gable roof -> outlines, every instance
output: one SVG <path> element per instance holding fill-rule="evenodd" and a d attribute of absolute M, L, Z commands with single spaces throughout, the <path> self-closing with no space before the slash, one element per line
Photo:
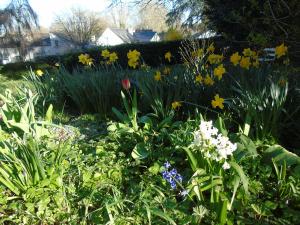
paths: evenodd
<path fill-rule="evenodd" d="M 157 33 L 151 30 L 139 30 L 135 31 L 133 35 L 134 39 L 140 42 L 147 42 L 151 41 L 151 40 Z"/>
<path fill-rule="evenodd" d="M 45 33 L 47 34 L 39 34 L 39 37 L 34 40 L 30 45 L 32 47 L 38 47 L 47 46 L 51 46 L 51 41 L 49 33 Z"/>
<path fill-rule="evenodd" d="M 129 33 L 127 29 L 126 29 L 110 28 L 110 30 L 114 33 L 121 39 L 126 43 L 130 43 L 134 41 L 134 37 Z"/>

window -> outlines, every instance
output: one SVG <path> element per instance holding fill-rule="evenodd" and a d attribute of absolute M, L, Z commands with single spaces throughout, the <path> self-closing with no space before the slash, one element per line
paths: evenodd
<path fill-rule="evenodd" d="M 55 40 L 55 47 L 58 47 L 59 45 L 59 44 L 58 40 Z"/>

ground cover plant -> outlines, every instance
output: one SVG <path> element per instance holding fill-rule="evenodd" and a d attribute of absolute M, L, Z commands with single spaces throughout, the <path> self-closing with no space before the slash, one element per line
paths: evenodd
<path fill-rule="evenodd" d="M 246 48 L 241 52 L 227 53 L 226 49 L 218 49 L 210 42 L 201 44 L 190 41 L 182 44 L 180 54 L 184 63 L 170 66 L 175 53 L 170 49 L 161 56 L 164 62 L 159 67 L 150 67 L 139 51 L 132 49 L 127 52 L 126 59 L 129 68 L 121 68 L 118 62 L 120 56 L 115 52 L 104 50 L 98 53 L 102 60 L 96 63 L 91 56 L 85 53 L 78 55 L 78 61 L 83 65 L 70 72 L 60 63 L 55 70 L 47 71 L 43 69 L 31 70 L 25 78 L 26 85 L 21 85 L 13 91 L 3 90 L 0 94 L 0 162 L 0 221 L 4 224 L 254 224 L 296 224 L 300 222 L 299 141 L 299 74 L 288 61 L 288 47 L 283 43 L 275 47 L 275 61 L 269 61 L 262 51 Z M 295 134 L 287 139 L 287 133 Z"/>

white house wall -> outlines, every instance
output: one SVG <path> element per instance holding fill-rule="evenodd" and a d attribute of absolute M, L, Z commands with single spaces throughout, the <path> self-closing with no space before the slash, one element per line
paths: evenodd
<path fill-rule="evenodd" d="M 19 52 L 17 48 L 0 48 L 0 63 L 7 64 L 5 63 L 17 62 L 19 59 Z"/>
<path fill-rule="evenodd" d="M 107 28 L 98 39 L 97 41 L 97 45 L 107 46 L 111 46 L 123 44 L 125 42 L 120 38 L 113 32 L 108 28 Z"/>
<path fill-rule="evenodd" d="M 151 39 L 150 41 L 152 42 L 156 42 L 160 41 L 160 38 L 158 34 L 156 32 L 155 34 Z"/>

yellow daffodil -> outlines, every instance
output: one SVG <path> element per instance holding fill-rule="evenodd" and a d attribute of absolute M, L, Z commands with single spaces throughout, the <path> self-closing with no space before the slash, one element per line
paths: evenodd
<path fill-rule="evenodd" d="M 212 78 L 208 75 L 206 75 L 206 77 L 204 79 L 204 84 L 208 86 L 210 86 L 214 85 L 214 82 Z"/>
<path fill-rule="evenodd" d="M 140 56 L 140 52 L 136 50 L 129 50 L 129 52 L 127 54 L 128 59 L 133 59 L 138 60 Z"/>
<path fill-rule="evenodd" d="M 90 58 L 89 54 L 82 54 L 78 56 L 79 62 L 85 65 L 87 65 L 91 66 L 93 64 L 93 60 L 94 59 Z"/>
<path fill-rule="evenodd" d="M 219 97 L 219 94 L 217 94 L 214 96 L 214 100 L 211 101 L 212 107 L 214 108 L 219 107 L 221 109 L 225 108 L 224 107 L 223 102 L 224 104 L 224 99 Z"/>
<path fill-rule="evenodd" d="M 231 55 L 230 60 L 231 63 L 235 66 L 237 66 L 238 65 L 240 60 L 241 60 L 241 57 L 238 52 L 235 52 L 235 53 Z"/>
<path fill-rule="evenodd" d="M 223 55 L 214 54 L 210 54 L 208 57 L 208 60 L 210 64 L 217 64 L 221 62 L 222 62 L 223 58 Z"/>
<path fill-rule="evenodd" d="M 80 63 L 85 64 L 86 63 L 86 59 L 90 56 L 87 54 L 80 54 L 78 57 Z"/>
<path fill-rule="evenodd" d="M 198 84 L 202 83 L 202 82 L 204 78 L 199 74 L 200 75 L 197 75 L 195 79 L 195 83 L 200 83 Z"/>
<path fill-rule="evenodd" d="M 171 62 L 171 59 L 172 55 L 170 51 L 169 51 L 167 52 L 166 52 L 164 57 L 165 57 L 166 60 L 168 60 L 168 62 Z"/>
<path fill-rule="evenodd" d="M 251 49 L 249 48 L 243 50 L 243 55 L 246 57 L 251 57 L 253 53 Z"/>
<path fill-rule="evenodd" d="M 250 59 L 250 57 L 242 57 L 242 59 L 240 61 L 240 67 L 241 67 L 248 70 L 251 64 Z"/>
<path fill-rule="evenodd" d="M 164 76 L 165 75 L 169 75 L 171 73 L 171 69 L 169 67 L 165 67 L 163 71 Z"/>
<path fill-rule="evenodd" d="M 39 68 L 36 72 L 36 73 L 37 76 L 41 76 L 45 73 L 41 70 Z"/>
<path fill-rule="evenodd" d="M 198 50 L 192 52 L 192 57 L 195 58 L 202 58 L 202 57 L 204 53 L 204 51 L 201 47 L 200 49 L 196 49 Z"/>
<path fill-rule="evenodd" d="M 218 78 L 220 81 L 223 75 L 226 71 L 226 70 L 223 65 L 222 63 L 221 65 L 220 65 L 216 68 L 214 70 L 214 75 L 218 77 Z"/>
<path fill-rule="evenodd" d="M 116 52 L 113 52 L 109 54 L 109 60 L 111 63 L 115 62 L 118 58 L 118 56 Z"/>
<path fill-rule="evenodd" d="M 286 55 L 288 48 L 288 47 L 283 44 L 285 43 L 282 43 L 279 47 L 278 45 L 275 49 L 275 52 L 276 58 L 279 58 L 285 55 Z"/>
<path fill-rule="evenodd" d="M 103 58 L 108 59 L 110 56 L 110 52 L 106 49 L 104 50 L 102 50 L 101 55 Z"/>
<path fill-rule="evenodd" d="M 93 63 L 93 59 L 91 58 L 87 58 L 86 61 L 86 65 L 91 66 Z"/>
<path fill-rule="evenodd" d="M 176 110 L 177 109 L 181 107 L 182 105 L 180 102 L 176 101 L 175 100 L 172 104 L 172 109 Z"/>
<path fill-rule="evenodd" d="M 208 48 L 207 47 L 207 52 L 211 52 L 210 53 L 214 52 L 215 48 L 213 43 L 212 42 Z"/>
<path fill-rule="evenodd" d="M 135 69 L 138 64 L 139 59 L 140 55 L 140 54 L 141 53 L 136 50 L 129 50 L 129 52 L 127 54 L 128 60 L 128 64 L 129 66 L 134 68 Z"/>
<path fill-rule="evenodd" d="M 129 60 L 128 63 L 129 67 L 131 67 L 135 69 L 137 67 L 138 63 L 137 61 L 133 60 Z"/>
<path fill-rule="evenodd" d="M 155 76 L 154 74 L 154 78 L 156 81 L 160 81 L 161 79 L 161 72 L 160 71 L 156 71 Z"/>

